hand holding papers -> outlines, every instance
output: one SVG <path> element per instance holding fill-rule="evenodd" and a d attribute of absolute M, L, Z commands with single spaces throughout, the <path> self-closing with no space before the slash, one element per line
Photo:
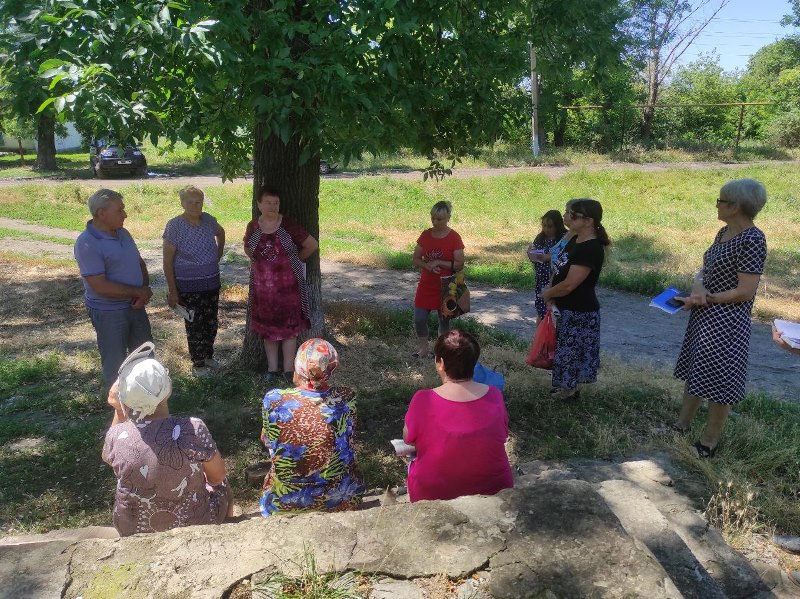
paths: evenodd
<path fill-rule="evenodd" d="M 396 456 L 412 458 L 416 457 L 416 450 L 415 446 L 406 443 L 401 439 L 394 439 L 390 441 L 395 450 Z"/>
<path fill-rule="evenodd" d="M 800 323 L 776 319 L 775 318 L 773 325 L 780 335 L 780 339 L 792 348 L 795 349 L 800 349 Z"/>

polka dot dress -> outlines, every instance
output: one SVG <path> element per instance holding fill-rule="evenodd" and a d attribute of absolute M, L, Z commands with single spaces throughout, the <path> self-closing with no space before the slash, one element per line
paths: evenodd
<path fill-rule="evenodd" d="M 744 399 L 753 299 L 733 304 L 714 304 L 692 310 L 681 350 L 674 373 L 677 378 L 686 381 L 688 393 L 721 404 L 732 405 Z M 709 293 L 718 293 L 734 289 L 738 284 L 738 273 L 762 274 L 767 250 L 764 234 L 756 227 L 748 228 L 725 242 L 720 241 L 728 229 L 724 226 L 717 235 L 714 242 L 704 255 L 703 272 L 703 284 Z"/>

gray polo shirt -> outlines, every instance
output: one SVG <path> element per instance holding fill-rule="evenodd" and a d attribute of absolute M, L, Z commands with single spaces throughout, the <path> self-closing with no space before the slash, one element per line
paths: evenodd
<path fill-rule="evenodd" d="M 105 274 L 106 280 L 140 288 L 143 284 L 143 276 L 140 264 L 140 255 L 137 247 L 129 232 L 123 228 L 117 229 L 116 236 L 98 229 L 89 221 L 86 228 L 77 238 L 74 248 L 74 253 L 83 281 L 85 292 L 85 302 L 87 307 L 102 310 L 120 310 L 130 307 L 131 299 L 112 299 L 94 292 L 84 277 Z"/>

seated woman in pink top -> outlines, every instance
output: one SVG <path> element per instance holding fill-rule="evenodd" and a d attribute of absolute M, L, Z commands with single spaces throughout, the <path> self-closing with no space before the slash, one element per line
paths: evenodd
<path fill-rule="evenodd" d="M 481 494 L 489 495 L 513 486 L 512 472 L 504 447 L 508 434 L 508 417 L 502 394 L 498 388 L 473 381 L 472 376 L 480 351 L 477 341 L 465 331 L 453 330 L 440 336 L 434 346 L 435 366 L 443 384 L 437 388 L 418 391 L 412 399 L 406 415 L 403 435 L 405 442 L 416 447 L 416 457 L 409 466 L 408 487 L 410 501 L 442 499 L 452 499 L 460 496 Z"/>

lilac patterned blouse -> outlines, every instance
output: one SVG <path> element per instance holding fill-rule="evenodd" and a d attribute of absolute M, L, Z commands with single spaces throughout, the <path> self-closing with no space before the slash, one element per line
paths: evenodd
<path fill-rule="evenodd" d="M 162 419 L 147 420 L 137 423 L 128 421 L 111 426 L 106 435 L 102 454 L 103 460 L 110 464 L 118 480 L 112 522 L 122 536 L 138 533 L 162 531 L 190 525 L 223 523 L 231 495 L 226 481 L 214 488 L 207 484 L 202 465 L 216 454 L 217 448 L 204 422 L 196 418 L 170 416 Z"/>
<path fill-rule="evenodd" d="M 199 225 L 193 225 L 180 215 L 168 221 L 162 238 L 173 245 L 176 249 L 174 264 L 175 274 L 178 291 L 188 293 L 214 290 L 220 287 L 220 275 L 217 255 L 218 250 L 215 236 L 219 226 L 216 219 L 203 211 Z"/>

